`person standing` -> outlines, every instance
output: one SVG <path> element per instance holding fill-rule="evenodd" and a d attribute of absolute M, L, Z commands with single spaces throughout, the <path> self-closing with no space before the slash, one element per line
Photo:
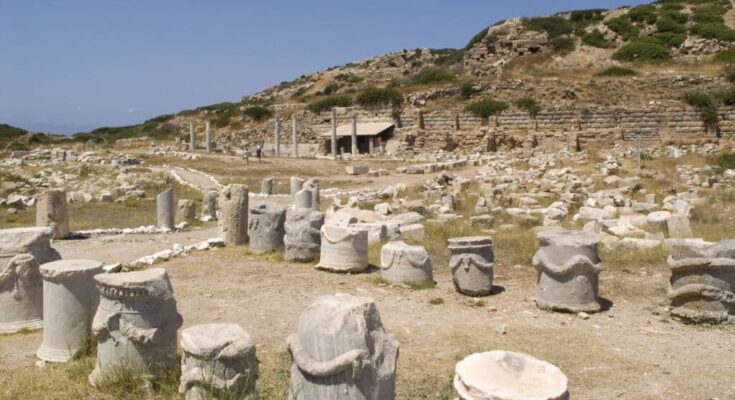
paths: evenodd
<path fill-rule="evenodd" d="M 256 157 L 258 158 L 259 164 L 262 160 L 262 149 L 259 143 L 258 145 L 257 143 L 255 153 L 256 151 Z"/>
<path fill-rule="evenodd" d="M 243 159 L 246 163 L 247 164 L 249 164 L 249 151 L 246 145 L 243 149 L 242 155 Z"/>

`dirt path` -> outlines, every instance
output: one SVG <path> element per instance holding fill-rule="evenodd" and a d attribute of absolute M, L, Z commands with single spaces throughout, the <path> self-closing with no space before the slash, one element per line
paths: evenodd
<path fill-rule="evenodd" d="M 200 171 L 192 170 L 178 169 L 174 171 L 184 180 L 190 184 L 197 187 L 202 191 L 211 190 L 209 189 L 218 190 L 221 186 L 211 180 L 209 176 Z"/>

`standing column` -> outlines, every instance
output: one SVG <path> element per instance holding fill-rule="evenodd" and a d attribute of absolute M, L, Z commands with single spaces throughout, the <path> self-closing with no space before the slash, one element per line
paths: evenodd
<path fill-rule="evenodd" d="M 205 136 L 205 140 L 206 150 L 207 152 L 211 152 L 211 125 L 210 121 L 206 121 Z"/>
<path fill-rule="evenodd" d="M 280 155 L 280 122 L 276 117 L 275 124 L 275 146 L 274 153 L 275 157 L 279 157 Z"/>
<path fill-rule="evenodd" d="M 368 137 L 369 150 L 368 152 L 369 154 L 373 154 L 373 149 L 374 145 L 373 140 L 375 138 L 371 137 Z"/>
<path fill-rule="evenodd" d="M 331 131 L 331 153 L 332 159 L 337 159 L 337 128 L 336 113 L 336 109 L 332 108 Z"/>
<path fill-rule="evenodd" d="M 298 151 L 298 146 L 297 125 L 297 120 L 295 115 L 292 120 L 292 136 L 293 146 L 292 155 L 295 159 L 299 156 Z"/>
<path fill-rule="evenodd" d="M 189 149 L 190 151 L 194 151 L 196 147 L 196 137 L 193 123 L 191 122 L 190 121 L 189 128 L 190 134 Z"/>
<path fill-rule="evenodd" d="M 357 115 L 353 113 L 352 120 L 351 145 L 351 153 L 353 157 L 357 155 L 358 155 L 357 144 Z"/>

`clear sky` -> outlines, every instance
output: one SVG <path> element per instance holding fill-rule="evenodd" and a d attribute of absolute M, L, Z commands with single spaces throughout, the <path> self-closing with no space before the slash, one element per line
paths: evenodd
<path fill-rule="evenodd" d="M 323 0 L 270 0 L 264 1 L 222 0 L 0 0 L 0 122 L 45 132 L 69 133 L 101 127 L 134 124 L 155 116 L 224 101 L 238 101 L 240 97 L 310 72 L 402 49 L 461 47 L 477 32 L 498 20 L 519 16 L 532 16 L 573 9 L 604 8 L 645 3 L 641 0 L 374 0 L 367 1 Z"/>

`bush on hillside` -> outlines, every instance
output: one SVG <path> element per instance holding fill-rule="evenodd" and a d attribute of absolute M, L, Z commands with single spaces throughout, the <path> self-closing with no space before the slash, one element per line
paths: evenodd
<path fill-rule="evenodd" d="M 487 35 L 489 30 L 488 28 L 484 28 L 483 30 L 474 35 L 465 47 L 466 50 L 471 48 L 478 43 L 480 43 Z"/>
<path fill-rule="evenodd" d="M 615 66 L 606 69 L 596 74 L 595 76 L 602 77 L 617 77 L 634 76 L 639 74 L 635 70 L 628 68 Z"/>
<path fill-rule="evenodd" d="M 691 32 L 703 38 L 731 42 L 735 41 L 735 30 L 731 29 L 721 22 L 715 22 L 711 23 L 697 23 L 692 27 Z"/>
<path fill-rule="evenodd" d="M 624 45 L 613 54 L 612 58 L 619 61 L 654 64 L 664 62 L 672 58 L 670 49 L 657 40 L 640 38 Z"/>
<path fill-rule="evenodd" d="M 719 4 L 709 3 L 711 4 L 705 4 L 695 7 L 693 13 L 693 18 L 694 22 L 699 23 L 724 23 L 724 14 L 728 11 L 725 7 Z"/>
<path fill-rule="evenodd" d="M 314 113 L 319 113 L 330 110 L 336 107 L 348 107 L 353 105 L 353 101 L 351 97 L 342 95 L 335 95 L 318 100 L 311 103 L 306 106 L 307 110 Z"/>
<path fill-rule="evenodd" d="M 657 21 L 657 10 L 655 5 L 641 5 L 631 8 L 628 13 L 628 16 L 631 21 L 640 23 L 653 24 Z"/>
<path fill-rule="evenodd" d="M 725 50 L 716 54 L 714 58 L 715 61 L 723 63 L 735 63 L 735 47 Z"/>
<path fill-rule="evenodd" d="M 412 84 L 434 84 L 450 82 L 455 79 L 455 75 L 449 71 L 445 69 L 439 68 L 427 68 L 418 73 L 411 81 Z"/>
<path fill-rule="evenodd" d="M 728 106 L 735 106 L 735 88 L 731 88 L 727 90 L 718 94 L 718 97 L 721 99 L 722 103 Z"/>
<path fill-rule="evenodd" d="M 339 84 L 332 82 L 334 83 L 331 83 L 326 86 L 325 87 L 322 92 L 326 95 L 331 95 L 335 93 L 339 90 Z"/>
<path fill-rule="evenodd" d="M 669 17 L 660 17 L 656 23 L 657 31 L 660 33 L 675 33 L 684 34 L 688 31 L 685 25 L 686 21 L 680 22 Z"/>
<path fill-rule="evenodd" d="M 6 124 L 0 124 L 0 138 L 4 139 L 13 138 L 19 137 L 24 135 L 28 132 L 23 129 L 14 127 Z"/>
<path fill-rule="evenodd" d="M 430 51 L 438 57 L 434 60 L 435 65 L 442 66 L 447 66 L 454 65 L 463 61 L 465 52 L 463 49 L 439 49 Z"/>
<path fill-rule="evenodd" d="M 393 108 L 399 108 L 403 102 L 403 96 L 396 88 L 379 88 L 371 87 L 366 89 L 357 97 L 357 102 L 361 107 L 372 108 L 389 106 Z"/>
<path fill-rule="evenodd" d="M 735 68 L 730 67 L 730 68 L 725 69 L 725 78 L 731 83 L 735 83 Z"/>
<path fill-rule="evenodd" d="M 557 38 L 564 35 L 571 34 L 574 30 L 570 21 L 563 17 L 559 16 L 550 16 L 548 17 L 540 17 L 524 19 L 523 24 L 527 29 L 542 32 L 546 32 L 550 38 Z"/>
<path fill-rule="evenodd" d="M 526 111 L 533 118 L 535 118 L 541 110 L 540 104 L 533 98 L 529 96 L 525 96 L 516 100 L 514 102 L 517 107 Z"/>
<path fill-rule="evenodd" d="M 735 169 L 735 153 L 724 153 L 726 154 L 721 154 L 716 157 L 714 161 L 716 165 L 718 165 L 722 170 L 729 169 Z"/>
<path fill-rule="evenodd" d="M 479 92 L 480 90 L 476 88 L 476 84 L 471 82 L 467 82 L 469 83 L 464 83 L 460 88 L 460 97 L 463 99 L 468 99 L 473 95 Z"/>
<path fill-rule="evenodd" d="M 494 115 L 498 115 L 508 108 L 509 106 L 506 102 L 500 101 L 495 100 L 491 98 L 488 98 L 466 106 L 466 110 L 476 116 L 481 118 L 486 119 Z"/>
<path fill-rule="evenodd" d="M 700 109 L 714 106 L 714 102 L 710 96 L 704 93 L 698 92 L 685 93 L 684 98 L 685 102 L 691 106 Z"/>
<path fill-rule="evenodd" d="M 697 109 L 700 113 L 701 119 L 708 131 L 712 131 L 716 130 L 719 122 L 719 117 L 717 113 L 717 107 L 713 98 L 707 94 L 699 92 L 692 92 L 684 94 L 684 101 L 691 106 Z"/>
<path fill-rule="evenodd" d="M 582 42 L 586 45 L 599 48 L 607 48 L 611 47 L 611 43 L 607 40 L 602 32 L 595 28 L 593 31 L 582 36 Z"/>
<path fill-rule="evenodd" d="M 633 39 L 638 36 L 640 32 L 639 28 L 632 24 L 629 19 L 627 15 L 622 15 L 611 19 L 605 22 L 605 25 L 614 32 L 621 36 L 624 40 L 629 41 Z"/>
<path fill-rule="evenodd" d="M 573 38 L 567 37 L 557 37 L 550 40 L 551 46 L 554 52 L 563 54 L 571 52 L 576 48 L 576 42 Z"/>
<path fill-rule="evenodd" d="M 677 48 L 682 45 L 687 38 L 687 34 L 671 33 L 658 33 L 650 37 L 653 39 L 670 48 Z"/>
<path fill-rule="evenodd" d="M 265 107 L 261 106 L 253 106 L 245 108 L 242 113 L 246 116 L 256 121 L 260 121 L 273 115 L 273 112 L 269 109 Z"/>

